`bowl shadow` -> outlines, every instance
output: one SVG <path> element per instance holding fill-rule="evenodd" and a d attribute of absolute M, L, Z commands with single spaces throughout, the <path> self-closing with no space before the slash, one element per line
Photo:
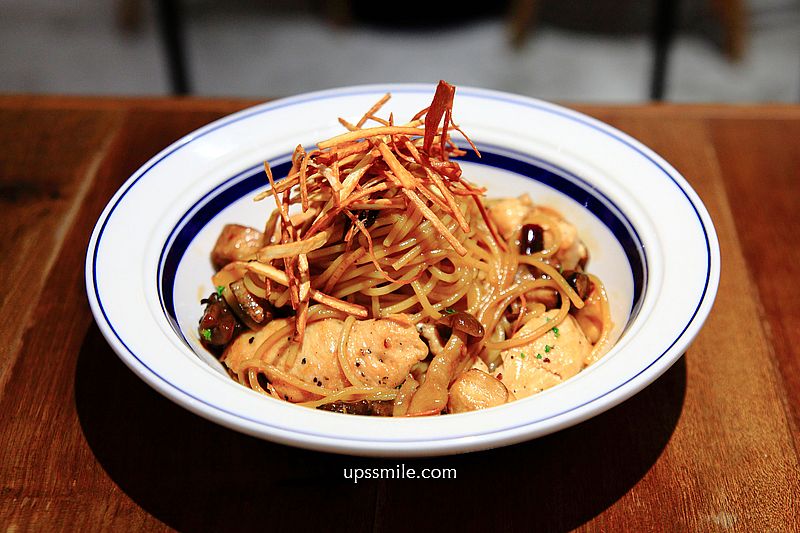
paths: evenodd
<path fill-rule="evenodd" d="M 659 457 L 680 419 L 686 388 L 686 363 L 682 358 L 651 386 L 617 407 L 576 426 L 533 441 L 489 451 L 427 459 L 387 459 L 361 458 L 307 451 L 270 443 L 229 430 L 192 414 L 161 396 L 124 367 L 94 324 L 88 330 L 78 358 L 75 377 L 75 403 L 84 436 L 97 459 L 112 480 L 140 507 L 172 528 L 184 531 L 272 529 L 290 531 L 319 527 L 356 531 L 403 531 L 424 519 L 426 528 L 517 529 L 544 531 L 567 531 L 581 525 L 611 506 L 643 477 Z M 418 472 L 425 468 L 455 468 L 456 480 L 361 480 L 358 484 L 343 475 L 349 469 L 395 468 L 401 464 Z"/>

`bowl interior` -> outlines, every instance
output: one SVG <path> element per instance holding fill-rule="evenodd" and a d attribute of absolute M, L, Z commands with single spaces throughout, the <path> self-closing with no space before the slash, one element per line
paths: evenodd
<path fill-rule="evenodd" d="M 587 269 L 602 280 L 608 292 L 614 326 L 611 338 L 616 343 L 636 317 L 646 291 L 647 279 L 647 261 L 639 235 L 620 207 L 585 180 L 548 162 L 495 146 L 479 145 L 482 158 L 471 152 L 460 160 L 465 176 L 473 182 L 486 187 L 488 197 L 514 197 L 527 192 L 535 203 L 557 208 L 575 227 L 591 253 Z M 218 186 L 203 196 L 178 220 L 161 252 L 159 264 L 159 295 L 163 310 L 175 333 L 194 355 L 222 374 L 227 375 L 222 365 L 200 343 L 197 331 L 198 320 L 202 314 L 201 300 L 213 291 L 211 277 L 214 271 L 210 261 L 210 252 L 223 226 L 229 223 L 245 224 L 258 228 L 262 227 L 274 205 L 271 199 L 256 203 L 251 200 L 255 193 L 264 189 L 267 182 L 263 169 L 259 165 L 244 170 L 223 180 Z M 289 168 L 289 154 L 270 161 L 275 176 L 284 176 Z M 613 357 L 613 351 L 606 357 Z"/>

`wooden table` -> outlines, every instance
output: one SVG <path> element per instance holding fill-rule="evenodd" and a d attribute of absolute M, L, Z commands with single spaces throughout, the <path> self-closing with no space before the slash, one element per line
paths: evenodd
<path fill-rule="evenodd" d="M 349 531 L 396 530 L 425 526 L 471 530 L 706 531 L 789 531 L 800 527 L 800 431 L 800 307 L 797 302 L 800 257 L 800 107 L 647 106 L 635 107 L 578 107 L 642 140 L 670 161 L 695 187 L 713 216 L 722 248 L 722 278 L 714 309 L 695 343 L 673 368 L 643 392 L 614 409 L 583 424 L 542 439 L 498 450 L 452 457 L 404 461 L 407 468 L 457 468 L 456 481 L 353 481 L 344 479 L 343 468 L 392 467 L 402 461 L 351 458 L 304 451 L 264 442 L 216 426 L 170 403 L 134 376 L 108 347 L 89 313 L 84 286 L 84 254 L 91 228 L 109 197 L 138 166 L 174 139 L 251 101 L 65 98 L 0 96 L 0 250 L 2 278 L 0 372 L 0 526 L 7 530 L 259 529 L 276 531 L 345 528 Z"/>

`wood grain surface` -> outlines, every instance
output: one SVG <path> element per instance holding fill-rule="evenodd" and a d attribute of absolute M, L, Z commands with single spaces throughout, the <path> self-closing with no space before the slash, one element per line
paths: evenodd
<path fill-rule="evenodd" d="M 800 520 L 800 312 L 795 301 L 800 269 L 800 106 L 681 106 L 577 107 L 644 141 L 683 173 L 707 205 L 719 234 L 723 272 L 716 304 L 697 340 L 677 363 L 650 387 L 607 413 L 554 435 L 503 449 L 444 458 L 404 460 L 361 459 L 299 450 L 254 439 L 214 425 L 170 403 L 134 376 L 112 352 L 93 321 L 84 292 L 84 256 L 91 228 L 111 195 L 136 168 L 169 143 L 205 123 L 253 103 L 247 101 L 0 96 L 0 258 L 0 275 L 5 282 L 0 306 L 0 451 L 0 525 L 5 530 L 160 530 L 404 531 L 409 529 L 555 531 L 797 531 Z M 393 467 L 402 462 L 408 468 L 457 468 L 457 480 L 390 480 L 354 482 L 343 477 L 343 469 Z"/>

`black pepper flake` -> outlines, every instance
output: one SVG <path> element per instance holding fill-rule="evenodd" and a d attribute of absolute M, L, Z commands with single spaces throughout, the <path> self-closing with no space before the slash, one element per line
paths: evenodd
<path fill-rule="evenodd" d="M 357 367 L 360 367 L 361 364 L 360 361 L 357 360 L 355 363 L 356 368 Z"/>
<path fill-rule="evenodd" d="M 288 395 L 284 394 L 284 398 L 287 402 L 288 400 Z"/>
<path fill-rule="evenodd" d="M 320 387 L 322 387 L 323 386 L 322 381 L 319 381 L 318 383 L 317 381 L 317 385 Z"/>
<path fill-rule="evenodd" d="M 301 364 L 305 365 L 306 363 L 306 358 L 304 357 L 303 359 L 302 357 Z"/>
<path fill-rule="evenodd" d="M 254 342 L 254 337 L 250 337 L 248 343 L 251 344 Z"/>

